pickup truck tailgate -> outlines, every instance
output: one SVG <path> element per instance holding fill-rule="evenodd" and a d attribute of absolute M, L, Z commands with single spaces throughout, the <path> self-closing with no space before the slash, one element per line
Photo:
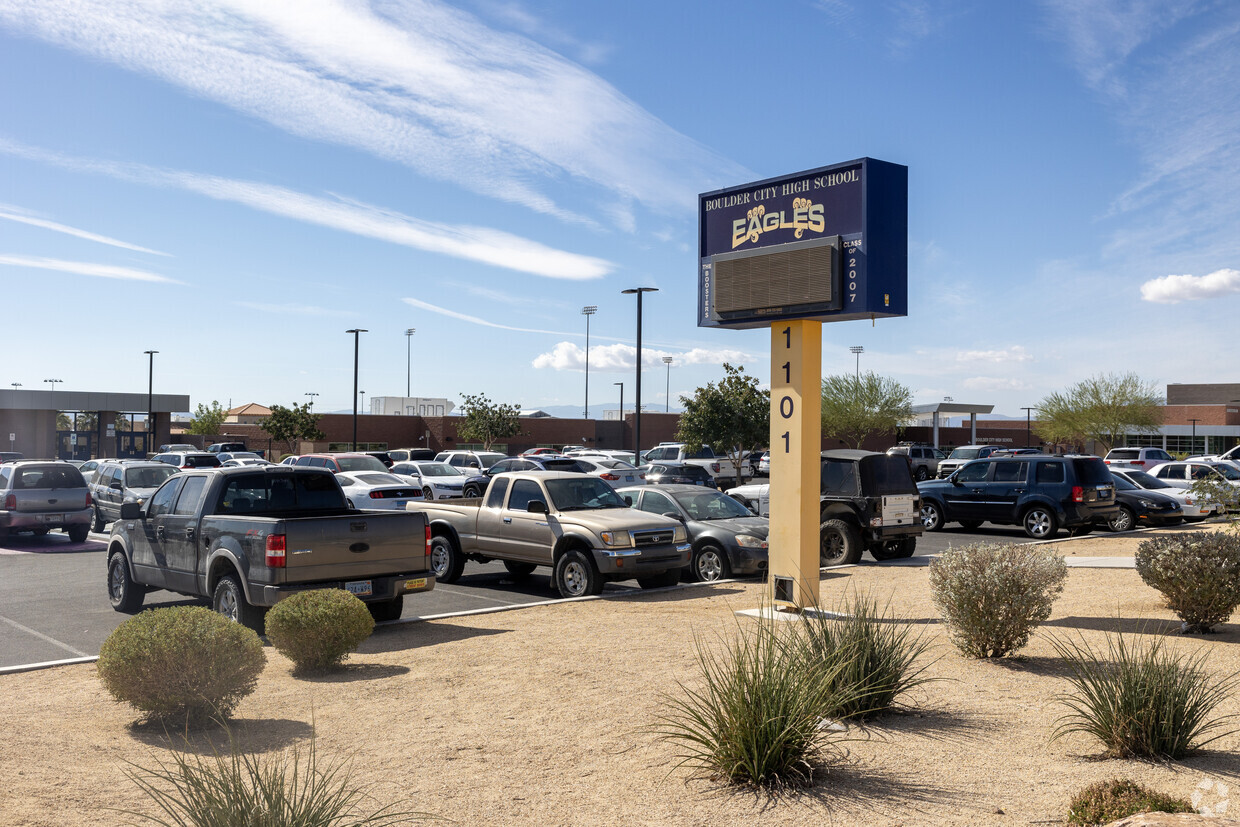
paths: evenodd
<path fill-rule="evenodd" d="M 428 570 L 430 558 L 426 555 L 425 516 L 416 512 L 363 512 L 349 518 L 294 518 L 280 521 L 286 536 L 286 574 L 289 580 L 307 581 L 361 577 L 393 573 L 397 570 L 408 572 Z"/>

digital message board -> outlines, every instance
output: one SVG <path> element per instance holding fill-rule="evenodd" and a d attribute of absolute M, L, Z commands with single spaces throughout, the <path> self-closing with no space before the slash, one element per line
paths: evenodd
<path fill-rule="evenodd" d="M 805 319 L 825 322 L 907 315 L 907 167 L 864 157 L 857 160 L 699 195 L 699 267 L 698 326 L 741 329 L 763 327 L 780 320 Z"/>

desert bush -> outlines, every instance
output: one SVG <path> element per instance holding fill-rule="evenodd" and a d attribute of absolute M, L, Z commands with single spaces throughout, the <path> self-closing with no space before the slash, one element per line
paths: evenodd
<path fill-rule="evenodd" d="M 298 669 L 314 671 L 337 668 L 352 651 L 374 631 L 374 620 L 364 602 L 343 589 L 316 589 L 295 594 L 279 602 L 267 613 L 265 630 L 269 640 L 276 649 L 294 662 Z"/>
<path fill-rule="evenodd" d="M 1001 657 L 1024 647 L 1038 624 L 1049 617 L 1055 598 L 1062 592 L 1067 573 L 1063 559 L 1050 551 L 1027 545 L 974 544 L 949 549 L 931 564 L 929 574 L 933 601 L 944 619 L 951 641 L 965 656 L 981 658 Z"/>
<path fill-rule="evenodd" d="M 1098 653 L 1083 640 L 1052 639 L 1052 644 L 1067 666 L 1072 690 L 1059 698 L 1071 711 L 1060 718 L 1054 738 L 1073 732 L 1082 732 L 1096 737 L 1112 757 L 1167 757 L 1177 759 L 1235 730 L 1224 729 L 1235 715 L 1214 716 L 1215 707 L 1237 687 L 1239 672 L 1218 679 L 1205 669 L 1206 653 L 1187 654 L 1168 651 L 1163 639 L 1155 637 L 1136 647 L 1119 634 L 1107 636 L 1107 649 Z"/>
<path fill-rule="evenodd" d="M 1100 827 L 1134 814 L 1153 812 L 1178 813 L 1193 813 L 1193 808 L 1188 801 L 1165 795 L 1127 779 L 1111 779 L 1085 787 L 1074 795 L 1070 803 L 1067 823 L 1081 827 Z"/>
<path fill-rule="evenodd" d="M 842 603 L 833 613 L 808 613 L 798 632 L 806 668 L 833 677 L 834 696 L 841 706 L 823 712 L 829 719 L 866 718 L 892 707 L 900 695 L 932 679 L 922 676 L 927 665 L 917 663 L 929 646 L 929 640 L 910 625 L 894 617 L 870 596 L 854 595 Z"/>
<path fill-rule="evenodd" d="M 255 632 L 201 606 L 149 609 L 127 620 L 111 633 L 101 648 L 96 670 L 104 686 L 116 700 L 128 703 L 155 719 L 194 725 L 227 718 L 242 699 L 253 691 L 267 658 Z"/>
<path fill-rule="evenodd" d="M 1168 607 L 1179 616 L 1188 632 L 1209 632 L 1214 625 L 1226 621 L 1240 603 L 1240 535 L 1230 532 L 1194 532 L 1156 538 L 1140 542 L 1135 559 L 1136 569 L 1144 582 L 1162 594 Z"/>
<path fill-rule="evenodd" d="M 720 652 L 711 651 L 701 639 L 695 639 L 701 687 L 679 684 L 680 694 L 663 696 L 667 711 L 659 715 L 653 731 L 679 748 L 676 767 L 687 766 L 742 786 L 773 788 L 810 783 L 814 766 L 839 755 L 837 740 L 842 736 L 824 723 L 824 711 L 844 705 L 831 673 L 806 669 L 801 647 L 776 628 L 774 621 L 763 621 L 743 628 Z"/>
<path fill-rule="evenodd" d="M 392 804 L 370 813 L 362 809 L 364 793 L 352 780 L 350 766 L 342 761 L 321 766 L 313 737 L 305 754 L 296 748 L 265 757 L 242 753 L 231 739 L 229 754 L 215 752 L 207 756 L 174 752 L 169 763 L 159 761 L 155 769 L 132 765 L 125 773 L 156 806 L 166 819 L 132 811 L 127 812 L 166 827 L 289 827 L 373 827 L 406 822 L 417 814 L 394 812 Z"/>

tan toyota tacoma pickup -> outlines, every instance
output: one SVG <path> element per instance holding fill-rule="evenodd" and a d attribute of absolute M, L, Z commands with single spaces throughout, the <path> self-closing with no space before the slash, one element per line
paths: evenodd
<path fill-rule="evenodd" d="M 634 510 L 605 482 L 593 476 L 568 472 L 528 471 L 494 475 L 483 497 L 445 502 L 410 503 L 406 509 L 425 513 L 431 527 L 431 569 L 438 583 L 452 583 L 461 576 L 466 559 L 481 562 L 500 559 L 513 575 L 528 575 L 538 566 L 552 567 L 552 583 L 564 598 L 598 594 L 607 580 L 636 579 L 643 589 L 674 585 L 690 559 L 691 548 L 684 525 L 667 517 Z"/>

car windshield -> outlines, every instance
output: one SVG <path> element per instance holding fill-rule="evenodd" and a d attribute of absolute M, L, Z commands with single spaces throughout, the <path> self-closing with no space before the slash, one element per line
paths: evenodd
<path fill-rule="evenodd" d="M 1114 449 L 1107 455 L 1107 459 L 1114 460 L 1129 460 L 1138 459 L 1140 454 L 1140 449 Z"/>
<path fill-rule="evenodd" d="M 162 464 L 158 467 L 126 468 L 124 476 L 125 486 L 129 488 L 157 488 L 169 477 L 179 472 L 177 468 Z"/>
<path fill-rule="evenodd" d="M 957 448 L 952 451 L 948 458 L 953 459 L 969 460 L 978 458 L 981 449 L 977 448 Z"/>
<path fill-rule="evenodd" d="M 1174 487 L 1155 477 L 1143 471 L 1125 471 L 1121 476 L 1126 478 L 1140 487 L 1147 489 L 1165 489 Z"/>
<path fill-rule="evenodd" d="M 751 512 L 737 501 L 717 491 L 695 491 L 675 494 L 674 497 L 691 519 L 701 521 L 753 516 Z"/>
<path fill-rule="evenodd" d="M 381 461 L 371 456 L 359 456 L 353 457 L 339 456 L 335 458 L 340 467 L 340 470 L 348 472 L 366 472 L 370 471 L 381 472 L 386 472 L 387 468 Z"/>
<path fill-rule="evenodd" d="M 422 476 L 435 477 L 448 477 L 465 476 L 458 469 L 445 463 L 432 462 L 428 463 L 422 463 L 416 466 L 418 471 Z"/>
<path fill-rule="evenodd" d="M 480 452 L 475 454 L 480 463 L 482 468 L 489 468 L 497 462 L 507 458 L 504 454 L 496 453 L 484 453 Z"/>
<path fill-rule="evenodd" d="M 17 469 L 12 486 L 14 490 L 33 489 L 51 489 L 84 487 L 86 483 L 80 472 L 70 464 L 62 465 L 43 465 L 27 466 Z"/>
<path fill-rule="evenodd" d="M 219 467 L 221 463 L 217 456 L 213 454 L 204 454 L 200 455 L 186 455 L 184 458 L 184 466 L 191 468 L 196 468 Z"/>
<path fill-rule="evenodd" d="M 220 514 L 272 512 L 291 512 L 322 509 L 344 509 L 346 505 L 342 490 L 333 475 L 325 473 L 284 474 L 248 473 L 229 477 L 216 510 Z"/>
<path fill-rule="evenodd" d="M 600 460 L 597 464 L 608 469 L 635 470 L 635 467 L 626 462 L 618 460 Z"/>
<path fill-rule="evenodd" d="M 625 508 L 629 507 L 615 492 L 610 485 L 595 477 L 584 475 L 578 478 L 544 480 L 549 495 L 557 509 L 561 511 L 612 508 Z"/>
<path fill-rule="evenodd" d="M 381 473 L 363 473 L 354 475 L 360 483 L 368 485 L 407 485 L 406 482 L 391 474 Z"/>
<path fill-rule="evenodd" d="M 1240 471 L 1229 465 L 1220 464 L 1212 466 L 1215 470 L 1222 474 L 1229 481 L 1240 480 Z"/>

